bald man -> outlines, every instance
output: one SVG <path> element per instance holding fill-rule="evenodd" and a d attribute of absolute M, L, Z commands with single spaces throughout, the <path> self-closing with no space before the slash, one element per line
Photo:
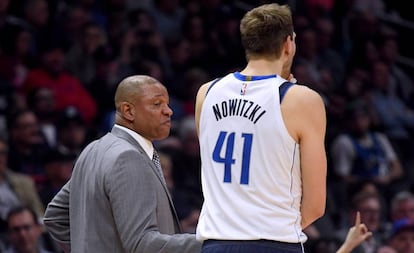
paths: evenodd
<path fill-rule="evenodd" d="M 51 235 L 62 247 L 65 252 L 85 253 L 162 252 L 176 253 L 199 252 L 201 247 L 192 234 L 181 234 L 178 219 L 160 168 L 152 160 L 154 152 L 153 141 L 166 138 L 170 131 L 172 110 L 168 106 L 169 98 L 166 88 L 157 80 L 148 76 L 130 76 L 120 82 L 115 94 L 116 118 L 111 132 L 91 143 L 82 151 L 75 165 L 71 179 L 47 206 L 44 221 L 46 227 Z"/>

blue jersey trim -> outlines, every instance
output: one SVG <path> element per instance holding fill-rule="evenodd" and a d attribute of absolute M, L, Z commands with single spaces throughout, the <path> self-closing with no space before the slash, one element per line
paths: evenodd
<path fill-rule="evenodd" d="M 288 89 L 294 85 L 293 83 L 289 82 L 284 82 L 283 84 L 279 86 L 279 95 L 280 103 L 281 103 Z"/>
<path fill-rule="evenodd" d="M 248 81 L 263 80 L 277 77 L 277 75 L 254 76 L 246 76 L 239 73 L 241 72 L 234 72 L 233 75 L 238 79 L 244 81 Z M 293 83 L 289 82 L 284 82 L 283 84 L 279 86 L 279 95 L 280 103 L 281 103 L 288 89 L 294 85 Z M 206 97 L 212 87 L 219 81 L 221 80 L 221 76 L 220 78 L 216 78 L 210 85 L 207 90 L 206 95 Z"/>
<path fill-rule="evenodd" d="M 208 88 L 208 89 L 205 96 L 207 96 L 208 93 L 213 86 L 220 80 L 221 80 L 221 76 L 220 78 L 216 78 L 210 85 Z"/>
<path fill-rule="evenodd" d="M 270 75 L 256 76 L 249 76 L 243 75 L 239 72 L 234 72 L 233 74 L 235 78 L 236 78 L 242 81 L 254 81 L 267 79 L 272 78 L 274 78 L 278 76 L 275 74 Z"/>

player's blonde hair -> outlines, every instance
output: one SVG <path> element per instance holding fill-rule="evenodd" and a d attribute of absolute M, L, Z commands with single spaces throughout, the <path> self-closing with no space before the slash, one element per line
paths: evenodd
<path fill-rule="evenodd" d="M 255 8 L 246 13 L 242 19 L 240 25 L 241 41 L 243 45 L 247 59 L 251 59 L 256 57 L 279 58 L 281 55 L 283 44 L 287 37 L 290 36 L 293 38 L 293 26 L 292 15 L 289 6 L 274 3 L 272 4 L 266 4 Z"/>

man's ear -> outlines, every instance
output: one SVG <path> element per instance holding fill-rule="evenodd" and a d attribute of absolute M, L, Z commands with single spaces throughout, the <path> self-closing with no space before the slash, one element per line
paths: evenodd
<path fill-rule="evenodd" d="M 294 42 L 293 37 L 289 35 L 286 39 L 284 45 L 284 52 L 289 55 L 293 53 L 292 52 L 294 49 Z"/>
<path fill-rule="evenodd" d="M 131 103 L 127 102 L 122 102 L 120 106 L 120 111 L 123 118 L 127 120 L 132 122 L 134 119 L 135 113 L 135 109 L 133 105 Z"/>

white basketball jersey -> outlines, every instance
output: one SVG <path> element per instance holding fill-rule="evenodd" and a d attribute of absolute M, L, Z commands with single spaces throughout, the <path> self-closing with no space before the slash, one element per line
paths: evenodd
<path fill-rule="evenodd" d="M 200 143 L 202 167 L 202 183 L 203 193 L 205 198 L 196 232 L 197 239 L 201 241 L 209 239 L 230 240 L 252 240 L 263 239 L 294 243 L 307 241 L 306 235 L 302 232 L 301 225 L 300 206 L 302 193 L 299 151 L 299 146 L 288 133 L 281 115 L 279 92 L 279 86 L 287 80 L 275 75 L 267 76 L 244 76 L 237 72 L 226 76 L 211 86 L 205 98 L 200 117 Z"/>

